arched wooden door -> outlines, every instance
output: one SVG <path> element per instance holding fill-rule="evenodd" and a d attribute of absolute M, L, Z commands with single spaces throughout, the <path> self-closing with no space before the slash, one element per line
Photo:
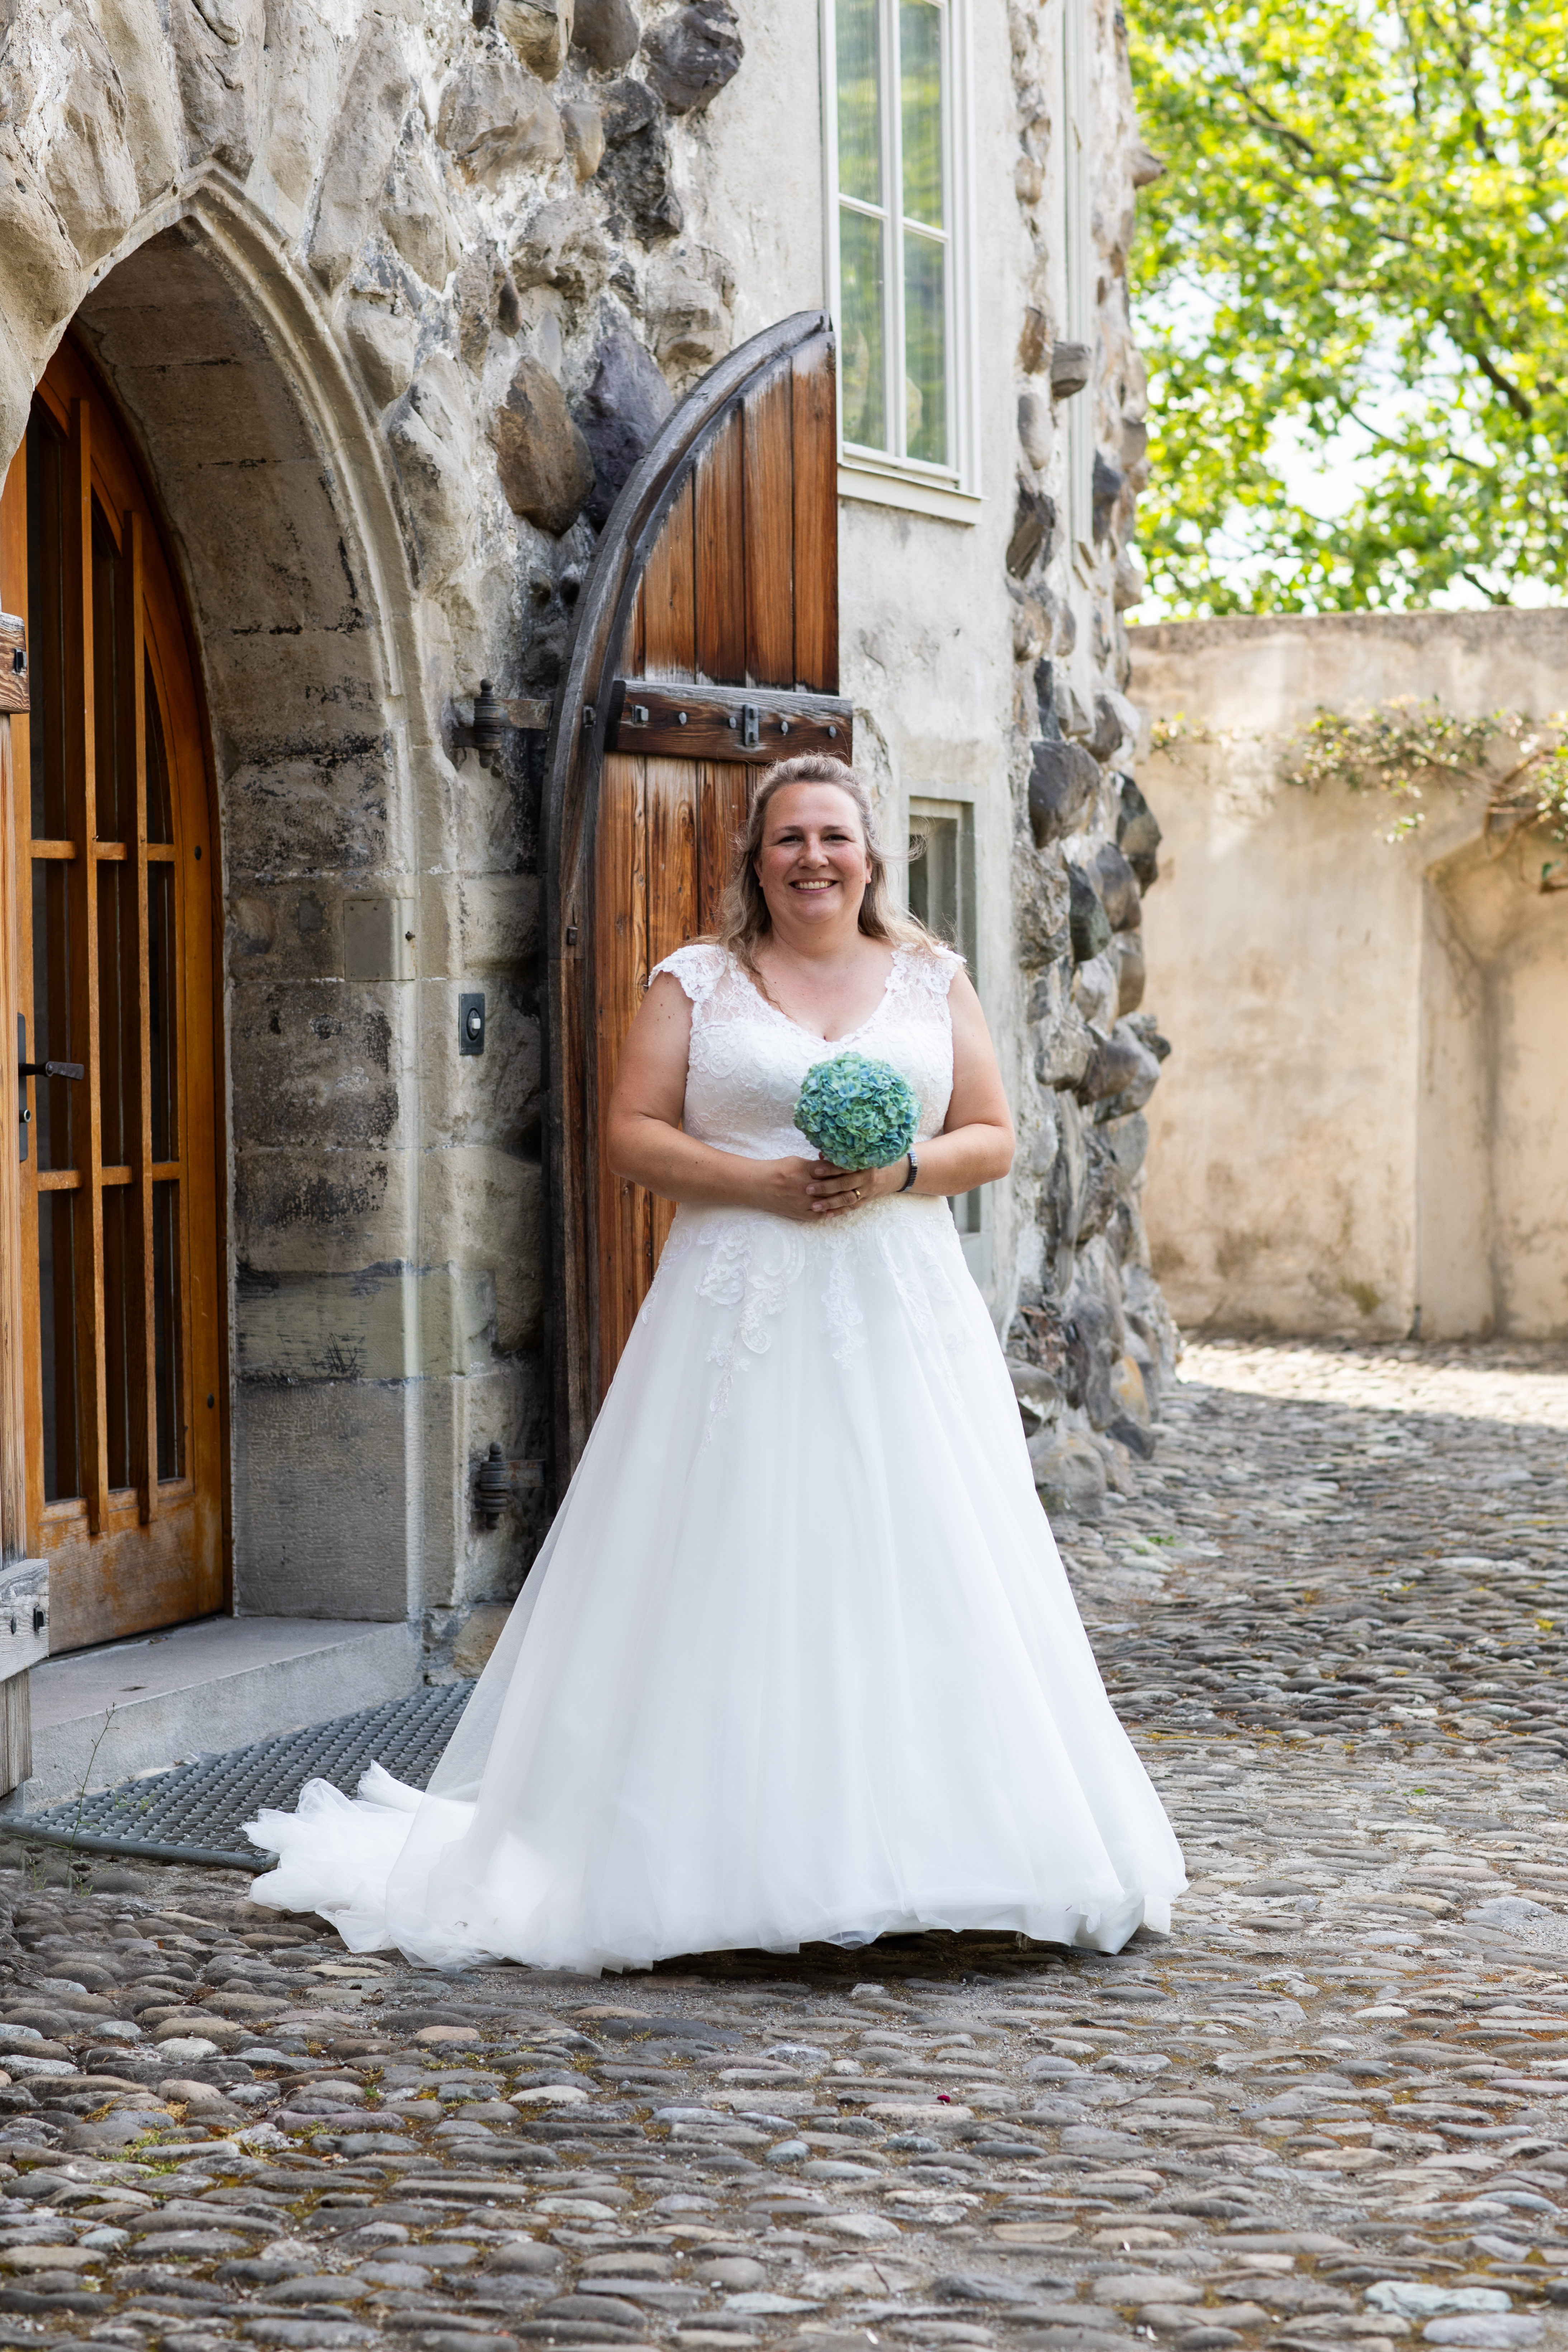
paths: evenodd
<path fill-rule="evenodd" d="M 10 807 L 0 811 L 11 847 L 5 1045 L 19 1066 L 8 1087 L 14 1230 L 0 1236 L 20 1272 L 16 1349 L 5 1396 L 20 1404 L 26 1548 L 49 1563 L 50 1648 L 68 1649 L 183 1621 L 223 1606 L 221 1397 L 214 1045 L 213 836 L 199 703 L 177 591 L 149 498 L 100 384 L 68 339 L 49 365 L 0 499 L 0 605 L 26 624 L 27 709 L 13 717 Z"/>
<path fill-rule="evenodd" d="M 833 334 L 826 317 L 808 311 L 768 330 L 723 361 L 681 402 L 621 493 L 595 555 L 550 742 L 547 835 L 551 1090 L 552 1326 L 558 1481 L 574 1465 L 648 1285 L 673 1211 L 610 1172 L 603 1158 L 603 1117 L 622 1042 L 655 963 L 710 926 L 754 775 L 775 760 L 806 750 L 852 757 L 851 708 L 838 698 L 837 432 Z"/>

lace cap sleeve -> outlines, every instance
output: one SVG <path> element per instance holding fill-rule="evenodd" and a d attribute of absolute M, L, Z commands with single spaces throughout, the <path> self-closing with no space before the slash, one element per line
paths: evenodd
<path fill-rule="evenodd" d="M 674 977 L 695 1007 L 704 1005 L 722 977 L 727 959 L 722 948 L 708 943 L 696 943 L 684 946 L 658 963 L 649 974 L 649 982 L 666 972 Z"/>
<path fill-rule="evenodd" d="M 934 941 L 900 948 L 896 956 L 902 987 L 910 992 L 945 1004 L 953 978 L 965 969 L 965 959 L 943 944 Z"/>

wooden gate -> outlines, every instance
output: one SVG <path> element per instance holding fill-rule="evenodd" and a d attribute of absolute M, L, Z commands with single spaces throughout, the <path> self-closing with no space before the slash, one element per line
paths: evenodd
<path fill-rule="evenodd" d="M 604 1116 L 622 1043 L 654 964 L 710 928 L 757 771 L 802 751 L 852 757 L 851 708 L 838 698 L 837 433 L 833 336 L 827 318 L 808 311 L 763 332 L 720 364 L 680 404 L 619 495 L 584 585 L 568 673 L 552 718 L 546 817 L 551 1090 L 552 1344 L 558 1486 L 574 1465 L 649 1284 L 673 1210 L 611 1173 L 604 1159 Z"/>
<path fill-rule="evenodd" d="M 48 1561 L 50 1647 L 66 1650 L 202 1615 L 223 1606 L 221 1349 L 216 1223 L 212 823 L 200 709 L 180 602 L 151 502 L 102 388 L 68 338 L 51 360 L 0 498 L 0 603 L 25 625 L 29 693 L 12 716 L 14 758 L 0 782 L 0 881 L 7 1172 L 0 1187 L 0 1342 L 5 1353 L 0 1479 L 10 1545 Z"/>

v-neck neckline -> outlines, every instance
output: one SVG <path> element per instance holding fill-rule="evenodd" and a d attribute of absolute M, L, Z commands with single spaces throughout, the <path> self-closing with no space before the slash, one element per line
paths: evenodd
<path fill-rule="evenodd" d="M 862 1034 L 880 1015 L 885 1009 L 898 969 L 900 956 L 908 950 L 901 945 L 895 945 L 880 996 L 868 1015 L 851 1030 L 831 1039 L 825 1038 L 791 1016 L 768 996 L 755 980 L 740 966 L 748 986 L 768 1012 L 800 1035 L 826 1047 L 843 1046 Z"/>

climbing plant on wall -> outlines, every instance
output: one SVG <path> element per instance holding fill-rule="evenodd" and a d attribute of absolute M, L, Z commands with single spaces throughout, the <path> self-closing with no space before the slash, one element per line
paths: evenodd
<path fill-rule="evenodd" d="M 1489 845 L 1500 853 L 1535 835 L 1556 847 L 1568 848 L 1568 717 L 1540 723 L 1520 712 L 1504 710 L 1466 720 L 1447 712 L 1438 701 L 1405 698 L 1355 716 L 1321 709 L 1287 749 L 1284 782 L 1313 790 L 1335 781 L 1355 791 L 1381 791 L 1399 804 L 1387 838 L 1405 839 L 1422 828 L 1427 791 L 1442 784 L 1461 790 L 1485 785 L 1487 792 L 1486 829 Z M 1568 862 L 1548 856 L 1539 861 L 1538 887 L 1544 891 L 1568 888 Z"/>
<path fill-rule="evenodd" d="M 1425 825 L 1432 793 L 1444 787 L 1462 794 L 1485 793 L 1484 835 L 1493 856 L 1510 854 L 1517 872 L 1544 893 L 1568 889 L 1568 857 L 1536 853 L 1568 849 L 1568 711 L 1543 721 L 1510 709 L 1463 719 L 1446 710 L 1438 700 L 1405 697 L 1352 714 L 1321 708 L 1305 726 L 1278 745 L 1278 775 L 1286 785 L 1316 792 L 1330 786 L 1385 795 L 1395 806 L 1385 839 L 1392 845 L 1413 838 Z M 1234 741 L 1246 730 L 1215 730 L 1194 724 L 1181 712 L 1152 724 L 1152 750 L 1178 756 L 1184 747 Z"/>
<path fill-rule="evenodd" d="M 1142 198 L 1131 272 L 1152 377 L 1152 484 L 1140 507 L 1141 547 L 1153 589 L 1173 614 L 1417 606 L 1449 590 L 1508 604 L 1521 588 L 1568 591 L 1568 9 L 1552 0 L 1142 0 L 1131 26 L 1133 68 L 1144 132 L 1168 171 Z M 1305 486 L 1337 474 L 1340 493 L 1311 511 Z"/>

